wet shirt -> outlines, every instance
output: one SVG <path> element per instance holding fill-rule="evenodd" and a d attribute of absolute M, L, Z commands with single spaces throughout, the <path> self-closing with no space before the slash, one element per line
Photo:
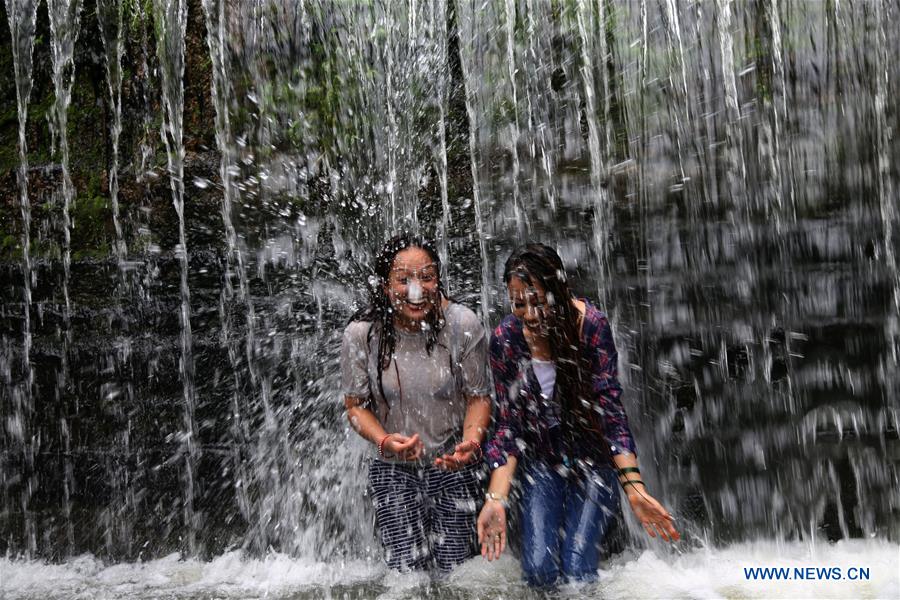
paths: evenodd
<path fill-rule="evenodd" d="M 491 470 L 504 465 L 509 455 L 521 459 L 523 455 L 554 464 L 565 462 L 558 423 L 559 405 L 555 395 L 548 397 L 542 394 L 540 382 L 535 374 L 530 353 L 521 321 L 512 315 L 507 315 L 495 330 L 490 340 L 490 363 L 493 376 L 498 412 L 494 433 L 486 444 L 485 455 Z M 591 368 L 591 407 L 601 418 L 602 430 L 600 442 L 606 444 L 611 456 L 627 452 L 636 455 L 636 449 L 621 399 L 622 389 L 617 377 L 617 354 L 607 316 L 585 300 L 586 311 L 581 334 L 582 351 L 585 361 Z M 593 458 L 592 443 L 598 442 L 583 435 L 576 437 L 569 451 L 572 459 Z"/>
<path fill-rule="evenodd" d="M 418 433 L 425 447 L 426 461 L 443 453 L 460 442 L 468 397 L 491 395 L 487 353 L 487 337 L 481 322 L 474 312 L 462 305 L 451 302 L 444 311 L 445 324 L 437 335 L 436 342 L 429 355 L 426 346 L 426 335 L 422 332 L 410 333 L 395 328 L 395 350 L 389 366 L 382 374 L 383 398 L 378 390 L 378 325 L 367 343 L 367 337 L 372 322 L 353 321 L 345 329 L 342 346 L 342 391 L 346 395 L 368 400 L 368 405 L 387 432 L 408 435 Z"/>

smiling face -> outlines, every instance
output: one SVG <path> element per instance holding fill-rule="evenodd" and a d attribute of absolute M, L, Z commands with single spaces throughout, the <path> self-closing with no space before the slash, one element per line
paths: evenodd
<path fill-rule="evenodd" d="M 512 314 L 519 319 L 533 336 L 543 338 L 549 335 L 550 327 L 553 314 L 552 305 L 553 298 L 548 296 L 543 286 L 537 281 L 528 282 L 514 275 L 509 278 L 507 285 Z"/>
<path fill-rule="evenodd" d="M 430 312 L 434 310 L 440 299 L 438 266 L 428 252 L 419 247 L 410 247 L 396 253 L 384 290 L 394 310 L 395 323 L 402 328 L 416 331 L 421 329 L 421 325 Z"/>

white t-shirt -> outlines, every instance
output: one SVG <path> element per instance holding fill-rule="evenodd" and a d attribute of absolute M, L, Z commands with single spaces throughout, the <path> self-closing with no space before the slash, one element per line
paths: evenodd
<path fill-rule="evenodd" d="M 372 323 L 357 320 L 348 325 L 344 332 L 341 361 L 343 376 L 342 392 L 346 395 L 369 400 L 370 407 L 387 432 L 408 435 L 419 433 L 428 457 L 437 456 L 451 450 L 460 440 L 469 396 L 490 396 L 490 378 L 488 360 L 488 340 L 480 320 L 471 310 L 460 304 L 451 302 L 444 312 L 445 324 L 438 334 L 436 343 L 430 354 L 426 351 L 426 337 L 424 333 L 409 333 L 396 328 L 395 348 L 391 363 L 382 375 L 384 398 L 378 389 L 378 333 L 367 344 L 367 336 Z M 459 364 L 454 368 L 452 364 L 454 356 Z"/>
<path fill-rule="evenodd" d="M 556 379 L 556 367 L 554 362 L 536 359 L 532 359 L 532 367 L 541 387 L 542 395 L 547 399 L 552 398 Z"/>
<path fill-rule="evenodd" d="M 556 366 L 554 362 L 541 360 L 532 358 L 532 368 L 541 388 L 542 401 L 550 408 L 544 415 L 547 422 L 548 428 L 552 428 L 560 424 L 559 404 L 556 398 L 554 398 L 554 391 L 556 379 Z"/>

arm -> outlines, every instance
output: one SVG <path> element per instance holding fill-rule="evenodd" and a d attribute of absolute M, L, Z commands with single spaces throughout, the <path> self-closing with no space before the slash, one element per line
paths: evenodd
<path fill-rule="evenodd" d="M 435 459 L 434 466 L 451 470 L 456 470 L 478 459 L 481 454 L 481 445 L 485 434 L 489 427 L 491 415 L 491 402 L 489 396 L 472 396 L 467 399 L 467 409 L 463 429 L 463 441 L 456 446 L 452 455 L 446 454 Z"/>
<path fill-rule="evenodd" d="M 370 324 L 363 322 L 353 322 L 346 328 L 343 336 L 341 352 L 342 387 L 344 394 L 344 402 L 350 424 L 363 438 L 380 447 L 387 454 L 392 454 L 405 460 L 417 460 L 423 452 L 423 446 L 417 434 L 409 437 L 394 433 L 388 434 L 374 413 L 366 406 L 370 396 L 370 386 L 368 370 L 369 351 L 368 335 Z"/>
<path fill-rule="evenodd" d="M 466 411 L 463 424 L 462 441 L 454 447 L 454 452 L 435 459 L 434 465 L 441 468 L 455 470 L 482 458 L 482 442 L 489 428 L 491 416 L 490 379 L 487 369 L 488 363 L 487 340 L 482 323 L 474 313 L 466 310 L 460 318 L 459 322 L 451 326 L 454 332 L 452 343 L 460 349 L 455 370 L 458 374 L 461 391 L 466 400 Z"/>
<path fill-rule="evenodd" d="M 585 330 L 586 342 L 591 350 L 592 387 L 594 400 L 601 410 L 603 438 L 611 455 L 627 454 L 636 455 L 636 446 L 628 422 L 628 418 L 621 400 L 622 387 L 618 380 L 618 355 L 614 342 L 610 325 L 607 319 L 602 316 L 593 322 L 591 328 Z"/>
<path fill-rule="evenodd" d="M 617 355 L 608 321 L 604 317 L 591 340 L 596 346 L 593 368 L 595 396 L 603 412 L 604 442 L 609 449 L 613 463 L 619 472 L 619 479 L 633 512 L 649 535 L 654 538 L 658 534 L 667 541 L 679 540 L 680 536 L 674 525 L 674 520 L 665 508 L 647 492 L 640 478 L 635 445 L 621 398 L 622 388 L 617 379 Z"/>
<path fill-rule="evenodd" d="M 504 339 L 502 325 L 491 339 L 491 365 L 495 386 L 495 393 L 498 404 L 498 415 L 494 434 L 487 444 L 486 456 L 492 471 L 485 503 L 478 517 L 477 530 L 482 556 L 490 560 L 498 559 L 506 545 L 506 508 L 520 453 L 516 440 L 521 437 L 521 410 L 517 397 L 510 398 L 510 385 L 517 377 L 518 365 L 511 347 Z"/>
<path fill-rule="evenodd" d="M 404 460 L 413 461 L 420 458 L 424 450 L 424 446 L 417 433 L 412 436 L 386 432 L 382 425 L 373 412 L 364 406 L 364 402 L 355 396 L 347 395 L 344 400 L 348 419 L 353 429 L 365 439 L 378 446 L 385 456 L 393 455 Z"/>
<path fill-rule="evenodd" d="M 677 541 L 681 536 L 674 526 L 674 519 L 666 509 L 654 498 L 650 496 L 641 480 L 639 471 L 630 471 L 622 474 L 623 469 L 637 469 L 637 461 L 635 455 L 623 453 L 613 456 L 613 461 L 619 473 L 619 480 L 622 485 L 632 510 L 648 534 L 652 537 L 656 537 L 657 533 L 666 541 Z"/>
<path fill-rule="evenodd" d="M 478 540 L 481 545 L 481 555 L 489 561 L 499 558 L 506 545 L 506 511 L 509 495 L 517 464 L 517 458 L 511 455 L 504 465 L 493 470 L 491 476 L 485 503 L 479 515 L 477 522 L 477 530 Z"/>
<path fill-rule="evenodd" d="M 490 346 L 490 366 L 493 377 L 495 397 L 497 409 L 493 435 L 485 443 L 485 457 L 491 470 L 495 470 L 505 465 L 511 457 L 518 459 L 521 453 L 517 441 L 522 438 L 522 413 L 518 395 L 512 394 L 510 389 L 517 377 L 519 368 L 515 348 L 508 332 L 502 322 L 491 337 Z"/>
<path fill-rule="evenodd" d="M 344 401 L 347 417 L 351 425 L 356 432 L 365 439 L 377 445 L 387 433 L 378 419 L 369 409 L 364 406 L 365 400 L 350 395 L 346 395 Z"/>
<path fill-rule="evenodd" d="M 486 434 L 490 425 L 491 413 L 491 397 L 486 395 L 469 397 L 467 401 L 467 410 L 463 430 L 463 437 L 464 441 L 473 441 L 477 443 L 480 448 Z"/>

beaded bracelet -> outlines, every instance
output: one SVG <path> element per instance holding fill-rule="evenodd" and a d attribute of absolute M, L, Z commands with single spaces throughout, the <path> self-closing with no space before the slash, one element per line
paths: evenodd
<path fill-rule="evenodd" d="M 646 487 L 643 481 L 639 480 L 628 480 L 621 482 L 621 484 L 623 488 L 624 489 L 626 485 L 630 485 L 635 486 L 638 484 L 642 485 L 642 486 Z"/>

